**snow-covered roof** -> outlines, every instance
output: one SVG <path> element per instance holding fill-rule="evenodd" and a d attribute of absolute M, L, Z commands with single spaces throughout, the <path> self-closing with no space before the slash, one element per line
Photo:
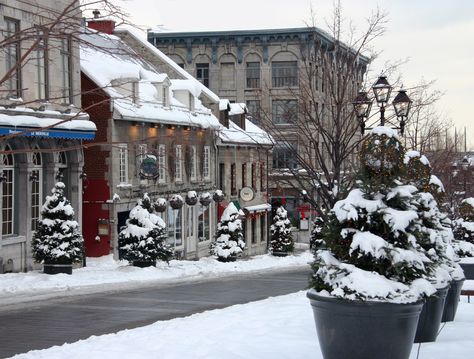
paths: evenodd
<path fill-rule="evenodd" d="M 185 79 L 187 79 L 196 82 L 196 86 L 197 86 L 201 89 L 202 93 L 206 95 L 212 102 L 219 103 L 219 98 L 216 94 L 206 87 L 191 75 L 187 71 L 182 68 L 169 57 L 146 40 L 146 34 L 142 32 L 135 28 L 128 26 L 120 26 L 115 28 L 114 33 L 126 33 L 141 43 L 141 45 L 151 52 L 161 60 L 171 67 L 179 74 Z"/>
<path fill-rule="evenodd" d="M 72 138 L 92 139 L 96 130 L 96 126 L 94 122 L 88 120 L 88 116 L 86 113 L 78 112 L 63 113 L 53 110 L 44 110 L 42 111 L 20 106 L 13 108 L 5 108 L 0 106 L 0 134 L 3 135 L 26 131 L 25 134 L 29 136 Z M 86 131 L 89 135 L 80 136 L 79 132 Z M 72 135 L 71 131 L 76 133 Z"/>
<path fill-rule="evenodd" d="M 169 84 L 170 80 L 166 74 L 158 73 L 150 64 L 145 61 L 119 37 L 112 35 L 90 31 L 84 38 L 89 45 L 81 45 L 81 70 L 113 99 L 114 109 L 123 119 L 142 122 L 154 122 L 170 124 L 179 124 L 195 126 L 206 128 L 219 128 L 219 122 L 210 109 L 204 107 L 199 99 L 195 98 L 195 109 L 191 112 L 187 106 L 170 95 L 170 106 L 163 106 L 162 99 L 158 94 L 157 84 L 162 83 Z M 195 97 L 201 89 L 198 81 L 180 80 L 172 80 L 171 84 L 172 88 L 187 88 Z"/>
<path fill-rule="evenodd" d="M 229 115 L 231 116 L 236 115 L 245 114 L 248 112 L 247 107 L 245 103 L 230 103 L 230 108 Z"/>
<path fill-rule="evenodd" d="M 270 211 L 271 209 L 271 205 L 267 203 L 263 203 L 265 204 L 262 204 L 251 206 L 244 207 L 243 209 L 251 213 L 254 212 L 259 212 Z"/>
<path fill-rule="evenodd" d="M 259 145 L 272 146 L 274 142 L 271 136 L 265 131 L 247 119 L 245 119 L 245 130 L 244 130 L 236 124 L 233 121 L 229 120 L 229 128 L 222 126 L 219 131 L 219 137 L 223 144 L 229 143 L 236 144 Z"/>
<path fill-rule="evenodd" d="M 230 106 L 230 101 L 227 99 L 220 99 L 219 102 L 219 111 L 223 111 L 227 110 Z"/>

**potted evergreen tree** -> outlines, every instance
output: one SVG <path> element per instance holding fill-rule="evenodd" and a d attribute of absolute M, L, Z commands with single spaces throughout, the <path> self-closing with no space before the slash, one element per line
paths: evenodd
<path fill-rule="evenodd" d="M 65 185 L 61 182 L 57 182 L 52 190 L 52 196 L 47 196 L 41 212 L 41 218 L 38 222 L 38 225 L 32 239 L 32 248 L 33 258 L 38 262 L 43 263 L 44 273 L 49 274 L 56 274 L 61 273 L 72 274 L 72 264 L 82 261 L 84 252 L 83 239 L 79 230 L 79 226 L 78 222 L 74 220 L 74 211 L 70 203 L 64 195 Z"/>
<path fill-rule="evenodd" d="M 462 200 L 459 206 L 459 218 L 453 221 L 453 228 L 455 239 L 455 251 L 461 259 L 460 264 L 467 279 L 474 279 L 474 198 L 470 197 Z"/>
<path fill-rule="evenodd" d="M 401 179 L 403 164 L 403 149 L 395 131 L 384 127 L 376 127 L 362 144 L 360 159 L 361 168 L 355 188 L 350 191 L 346 198 L 337 202 L 328 215 L 328 219 L 323 231 L 323 241 L 315 251 L 315 258 L 312 266 L 313 272 L 310 282 L 312 288 L 307 294 L 312 305 L 321 349 L 325 359 L 374 359 L 378 358 L 405 359 L 409 357 L 424 299 L 437 291 L 427 279 L 430 261 L 416 239 L 417 228 L 422 225 L 417 209 L 411 202 L 416 188 L 404 184 Z"/>
<path fill-rule="evenodd" d="M 223 262 L 231 262 L 236 260 L 237 256 L 241 255 L 245 248 L 245 243 L 242 230 L 242 225 L 239 212 L 233 203 L 230 203 L 225 209 L 217 226 L 216 239 L 210 244 L 210 251 L 211 255 L 217 256 L 217 260 Z"/>
<path fill-rule="evenodd" d="M 286 209 L 282 206 L 277 208 L 274 218 L 273 216 L 273 222 L 270 228 L 270 241 L 271 253 L 275 256 L 286 256 L 294 251 L 294 242 L 291 233 L 291 224 L 288 218 Z"/>
<path fill-rule="evenodd" d="M 141 267 L 155 266 L 157 259 L 168 262 L 171 258 L 174 252 L 166 242 L 166 226 L 162 219 L 154 213 L 154 205 L 146 192 L 130 212 L 129 218 L 126 222 L 126 226 L 122 227 L 118 237 L 119 245 L 119 257 L 132 263 L 134 266 Z"/>

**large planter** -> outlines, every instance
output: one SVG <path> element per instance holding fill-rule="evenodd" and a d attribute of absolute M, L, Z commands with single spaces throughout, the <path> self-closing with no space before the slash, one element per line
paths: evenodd
<path fill-rule="evenodd" d="M 400 304 L 370 301 L 353 301 L 329 297 L 319 296 L 313 289 L 306 293 L 312 306 L 319 342 L 324 359 L 405 359 L 409 358 L 419 316 L 423 306 L 423 301 L 407 304 Z"/>
<path fill-rule="evenodd" d="M 156 266 L 156 261 L 133 261 L 132 264 L 133 266 L 143 268 L 147 267 Z"/>
<path fill-rule="evenodd" d="M 416 343 L 433 342 L 436 340 L 440 326 L 446 297 L 448 292 L 449 286 L 441 289 L 438 289 L 436 293 L 428 298 L 423 306 L 423 309 L 420 315 L 414 342 Z"/>
<path fill-rule="evenodd" d="M 281 257 L 285 257 L 289 255 L 290 254 L 291 254 L 290 252 L 278 251 L 273 251 L 271 252 L 273 256 Z"/>
<path fill-rule="evenodd" d="M 460 262 L 459 264 L 463 270 L 465 275 L 466 279 L 470 280 L 474 279 L 474 263 L 464 263 Z"/>
<path fill-rule="evenodd" d="M 52 274 L 50 275 L 59 274 L 67 274 L 71 275 L 72 273 L 72 263 L 61 264 L 51 263 L 44 263 L 43 266 L 43 270 L 45 274 Z"/>
<path fill-rule="evenodd" d="M 217 260 L 221 262 L 235 262 L 237 258 L 237 256 L 235 255 L 231 255 L 227 257 L 217 257 Z"/>
<path fill-rule="evenodd" d="M 459 280 L 452 281 L 445 301 L 442 318 L 442 322 L 446 322 L 453 321 L 455 317 L 458 305 L 462 287 L 464 280 L 465 279 Z"/>

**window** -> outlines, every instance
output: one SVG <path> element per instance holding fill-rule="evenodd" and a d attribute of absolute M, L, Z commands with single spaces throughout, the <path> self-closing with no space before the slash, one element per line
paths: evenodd
<path fill-rule="evenodd" d="M 128 181 L 128 149 L 127 144 L 121 144 L 123 145 L 119 145 L 119 182 L 122 183 L 127 183 Z"/>
<path fill-rule="evenodd" d="M 182 171 L 182 146 L 180 145 L 176 145 L 175 154 L 175 182 L 179 182 L 183 180 Z"/>
<path fill-rule="evenodd" d="M 260 168 L 260 191 L 264 191 L 263 190 L 265 187 L 265 176 L 266 170 L 265 163 L 261 163 Z"/>
<path fill-rule="evenodd" d="M 203 206 L 197 206 L 198 210 L 198 238 L 199 242 L 208 241 L 210 238 L 210 211 L 209 207 Z"/>
<path fill-rule="evenodd" d="M 191 168 L 190 175 L 190 179 L 192 180 L 196 180 L 197 178 L 197 153 L 196 146 L 192 146 L 191 149 L 191 159 L 190 170 Z"/>
<path fill-rule="evenodd" d="M 225 165 L 224 163 L 220 163 L 219 166 L 219 187 L 225 194 L 225 178 L 226 180 L 225 171 Z"/>
<path fill-rule="evenodd" d="M 5 179 L 3 183 L 2 194 L 2 235 L 8 235 L 13 234 L 14 228 L 14 219 L 13 215 L 14 211 L 14 159 L 13 154 L 3 154 L 2 158 L 3 170 L 3 175 Z M 10 151 L 11 149 L 11 148 L 7 146 L 4 151 Z"/>
<path fill-rule="evenodd" d="M 167 86 L 163 86 L 162 95 L 162 104 L 164 107 L 168 107 L 169 105 L 169 90 Z"/>
<path fill-rule="evenodd" d="M 247 62 L 246 65 L 246 87 L 249 88 L 260 88 L 260 63 L 258 62 Z"/>
<path fill-rule="evenodd" d="M 230 175 L 231 183 L 231 195 L 233 196 L 237 195 L 236 182 L 236 165 L 237 164 L 233 163 L 231 165 L 231 171 Z"/>
<path fill-rule="evenodd" d="M 63 88 L 62 92 L 63 100 L 66 103 L 72 104 L 73 102 L 72 74 L 73 73 L 72 68 L 72 60 L 71 39 L 69 37 L 61 39 L 61 50 L 60 50 L 62 66 Z"/>
<path fill-rule="evenodd" d="M 188 216 L 187 221 L 188 226 L 187 231 L 187 237 L 193 237 L 194 235 L 194 214 L 196 206 L 191 206 L 187 207 L 187 212 Z"/>
<path fill-rule="evenodd" d="M 57 180 L 62 182 L 66 185 L 66 189 L 67 189 L 71 188 L 69 186 L 68 165 L 66 152 L 58 152 L 57 155 L 56 161 L 58 164 L 58 172 L 56 176 Z"/>
<path fill-rule="evenodd" d="M 196 76 L 197 80 L 201 82 L 204 86 L 209 87 L 209 64 L 207 63 L 197 63 L 196 66 Z"/>
<path fill-rule="evenodd" d="M 33 152 L 33 169 L 30 176 L 31 190 L 31 230 L 34 231 L 37 229 L 38 224 L 38 220 L 40 217 L 40 211 L 42 204 L 42 166 L 42 160 L 40 152 Z"/>
<path fill-rule="evenodd" d="M 266 240 L 266 212 L 260 216 L 260 236 L 261 242 L 267 241 Z"/>
<path fill-rule="evenodd" d="M 242 164 L 241 181 L 242 187 L 246 187 L 247 183 L 247 166 L 245 162 L 244 164 Z"/>
<path fill-rule="evenodd" d="M 203 166 L 203 176 L 205 180 L 210 180 L 210 146 L 204 146 Z"/>
<path fill-rule="evenodd" d="M 277 143 L 273 150 L 273 168 L 278 169 L 297 169 L 297 148 L 296 144 L 292 143 Z"/>
<path fill-rule="evenodd" d="M 162 183 L 165 182 L 166 178 L 166 147 L 164 144 L 160 144 L 158 148 L 158 160 L 159 174 L 158 181 Z"/>
<path fill-rule="evenodd" d="M 249 119 L 254 123 L 258 125 L 260 122 L 260 101 L 258 100 L 248 100 L 247 99 L 246 104 L 248 111 Z"/>
<path fill-rule="evenodd" d="M 272 64 L 272 87 L 293 87 L 298 85 L 297 72 L 298 74 L 297 67 L 297 61 L 273 61 Z"/>
<path fill-rule="evenodd" d="M 272 114 L 273 124 L 292 124 L 296 123 L 298 112 L 298 104 L 297 100 L 272 100 Z"/>
<path fill-rule="evenodd" d="M 177 210 L 173 210 L 172 208 L 168 206 L 166 214 L 167 214 L 167 218 L 168 238 L 167 240 L 169 244 L 175 247 L 183 245 L 182 238 L 182 208 Z"/>
<path fill-rule="evenodd" d="M 36 81 L 37 85 L 37 91 L 36 95 L 38 99 L 47 99 L 49 96 L 48 71 L 49 72 L 48 60 L 47 39 L 44 30 L 40 29 L 37 29 L 37 35 L 39 39 L 36 50 L 37 54 L 37 77 Z"/>
<path fill-rule="evenodd" d="M 139 144 L 138 147 L 138 157 L 137 170 L 141 165 L 142 163 L 145 158 L 145 156 L 147 153 L 147 144 Z"/>
<path fill-rule="evenodd" d="M 20 59 L 20 40 L 17 41 L 5 46 L 5 54 L 6 72 L 8 72 L 14 68 L 7 81 L 8 95 L 12 97 L 21 97 L 21 66 L 16 66 Z M 6 30 L 6 37 L 11 38 L 11 40 L 14 40 L 15 34 L 20 31 L 20 24 L 18 20 L 7 18 L 5 18 Z"/>
<path fill-rule="evenodd" d="M 256 225 L 256 219 L 254 216 L 251 220 L 251 243 L 253 244 L 257 243 L 257 239 L 256 230 L 257 226 Z"/>
<path fill-rule="evenodd" d="M 232 61 L 231 63 L 221 63 L 220 66 L 220 89 L 230 90 L 235 89 L 235 65 Z"/>
<path fill-rule="evenodd" d="M 251 168 L 251 185 L 254 190 L 255 192 L 257 188 L 257 171 L 256 164 L 254 163 L 252 163 Z"/>

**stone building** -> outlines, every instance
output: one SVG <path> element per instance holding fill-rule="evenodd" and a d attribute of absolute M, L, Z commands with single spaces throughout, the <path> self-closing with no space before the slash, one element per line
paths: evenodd
<path fill-rule="evenodd" d="M 228 129 L 221 118 L 234 115 L 219 110 L 220 98 L 149 43 L 136 30 L 128 28 L 116 28 L 112 21 L 97 18 L 89 21 L 88 26 L 103 32 L 95 35 L 97 43 L 106 44 L 107 52 L 84 48 L 81 53 L 83 96 L 83 103 L 92 120 L 97 124 L 97 143 L 101 144 L 85 151 L 88 182 L 84 194 L 84 233 L 88 255 L 95 256 L 107 254 L 112 250 L 116 253 L 118 232 L 141 193 L 147 192 L 153 199 L 163 198 L 169 199 L 171 195 L 179 194 L 185 197 L 190 190 L 201 194 L 219 189 L 220 175 L 217 164 L 227 147 L 221 147 L 221 133 Z M 168 227 L 168 242 L 174 246 L 178 258 L 198 258 L 209 254 L 209 245 L 214 236 L 216 224 L 219 218 L 219 207 L 213 202 L 208 206 L 185 204 L 181 210 L 174 211 L 169 207 L 161 214 Z M 148 179 L 141 178 L 143 158 L 156 157 L 160 171 L 156 178 Z M 263 253 L 267 243 L 258 241 L 251 246 L 247 254 Z M 260 203 L 261 193 L 249 200 L 249 204 Z M 248 157 L 252 150 L 246 149 L 245 153 L 238 153 L 239 158 Z M 242 147 L 261 147 L 260 143 L 242 144 Z M 226 200 L 238 200 L 237 195 L 228 193 Z M 251 213 L 262 212 L 256 207 Z"/>
<path fill-rule="evenodd" d="M 313 58 L 315 44 L 330 52 L 334 40 L 320 29 L 308 28 L 298 28 L 255 30 L 199 32 L 168 32 L 149 30 L 148 35 L 149 42 L 165 53 L 183 68 L 220 96 L 234 102 L 245 103 L 254 123 L 259 124 L 265 117 L 265 126 L 272 126 L 276 143 L 273 149 L 270 187 L 273 202 L 284 202 L 290 215 L 297 222 L 300 216 L 298 209 L 301 202 L 301 194 L 290 186 L 284 184 L 288 181 L 287 169 L 298 170 L 297 156 L 303 154 L 302 147 L 308 146 L 293 125 L 301 116 L 301 101 L 310 101 L 301 99 L 301 84 L 308 65 L 313 66 L 315 76 L 311 80 L 319 99 L 314 105 L 314 110 L 324 113 L 328 90 L 324 83 L 323 68 Z M 355 99 L 368 60 L 361 57 L 360 66 L 352 84 Z"/>
<path fill-rule="evenodd" d="M 72 2 L 64 0 L 39 0 L 34 3 L 5 0 L 0 7 L 0 24 L 3 46 L 0 58 L 0 218 L 0 272 L 26 271 L 34 267 L 31 252 L 31 238 L 36 228 L 45 196 L 49 194 L 56 181 L 61 180 L 66 184 L 66 195 L 75 209 L 76 217 L 80 222 L 82 215 L 82 173 L 84 162 L 82 147 L 83 142 L 94 138 L 96 128 L 93 122 L 89 121 L 86 113 L 81 112 L 79 50 L 78 45 L 73 38 L 74 31 L 80 27 L 71 16 L 64 22 L 52 25 L 57 17 Z"/>

